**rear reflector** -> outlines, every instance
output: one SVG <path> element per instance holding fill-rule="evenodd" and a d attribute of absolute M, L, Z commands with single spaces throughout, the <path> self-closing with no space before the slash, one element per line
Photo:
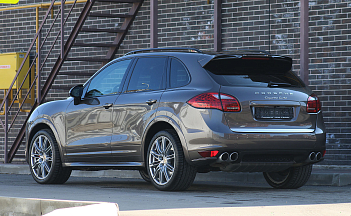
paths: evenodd
<path fill-rule="evenodd" d="M 237 99 L 233 96 L 227 94 L 217 93 L 203 93 L 201 94 L 196 96 L 189 100 L 187 103 L 196 108 L 197 108 L 218 109 L 227 112 L 240 112 L 241 108 L 239 103 Z"/>
<path fill-rule="evenodd" d="M 312 95 L 308 97 L 307 104 L 307 112 L 310 113 L 318 113 L 321 109 L 320 101 L 318 97 L 314 94 L 312 94 Z"/>
<path fill-rule="evenodd" d="M 215 157 L 218 153 L 220 151 L 200 151 L 202 152 L 197 152 L 203 157 Z"/>

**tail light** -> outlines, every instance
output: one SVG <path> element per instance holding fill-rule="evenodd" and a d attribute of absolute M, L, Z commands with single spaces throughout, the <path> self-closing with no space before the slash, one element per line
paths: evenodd
<path fill-rule="evenodd" d="M 312 94 L 312 95 L 308 97 L 307 104 L 307 112 L 310 113 L 318 113 L 321 109 L 320 101 L 318 97 L 314 94 Z"/>
<path fill-rule="evenodd" d="M 239 103 L 237 99 L 233 96 L 227 94 L 217 93 L 203 93 L 201 94 L 196 96 L 189 100 L 187 103 L 196 108 L 200 108 L 217 109 L 227 112 L 240 112 L 241 108 Z"/>

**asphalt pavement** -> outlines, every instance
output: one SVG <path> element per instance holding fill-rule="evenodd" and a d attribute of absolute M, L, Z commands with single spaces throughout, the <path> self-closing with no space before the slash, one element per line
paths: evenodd
<path fill-rule="evenodd" d="M 234 173 L 212 172 L 205 174 L 198 174 L 194 183 L 186 192 L 164 192 L 156 190 L 153 186 L 143 181 L 137 171 L 118 171 L 114 170 L 98 171 L 74 171 L 66 184 L 60 185 L 41 185 L 36 183 L 29 174 L 29 167 L 25 164 L 0 164 L 0 202 L 11 209 L 11 204 L 17 212 L 23 211 L 18 206 L 25 208 L 29 206 L 34 207 L 33 202 L 39 200 L 42 208 L 48 205 L 45 211 L 41 210 L 41 214 L 20 214 L 24 215 L 40 215 L 59 208 L 65 208 L 75 206 L 81 206 L 105 202 L 100 205 L 117 204 L 120 210 L 119 216 L 146 215 L 218 215 L 218 213 L 228 215 L 337 215 L 344 215 L 351 216 L 351 199 L 349 195 L 351 191 L 351 167 L 329 166 L 314 166 L 311 178 L 305 187 L 295 190 L 280 190 L 272 189 L 265 181 L 261 173 Z M 10 214 L 2 214 L 0 209 L 0 215 L 12 215 Z M 16 197 L 10 201 L 10 197 Z M 33 198 L 29 200 L 24 198 Z"/>

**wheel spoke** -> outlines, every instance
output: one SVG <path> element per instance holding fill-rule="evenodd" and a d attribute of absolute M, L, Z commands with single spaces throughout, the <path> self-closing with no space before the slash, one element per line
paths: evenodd
<path fill-rule="evenodd" d="M 48 174 L 50 172 L 50 168 L 47 163 L 48 162 L 43 162 L 44 169 L 45 169 Z"/>
<path fill-rule="evenodd" d="M 52 149 L 51 145 L 49 145 L 45 148 L 44 152 L 47 154 L 51 154 L 52 153 Z"/>
<path fill-rule="evenodd" d="M 162 150 L 159 142 L 159 139 L 157 139 L 156 141 L 155 139 L 156 144 L 155 148 L 156 146 L 156 151 L 160 154 L 162 154 Z"/>
<path fill-rule="evenodd" d="M 166 153 L 166 147 L 167 143 L 166 145 L 167 140 L 166 142 L 166 137 L 162 137 L 162 154 L 165 155 Z"/>
<path fill-rule="evenodd" d="M 40 158 L 40 155 L 38 154 L 33 153 L 32 155 L 31 153 L 31 158 L 38 159 Z"/>
<path fill-rule="evenodd" d="M 174 167 L 167 163 L 166 165 L 166 169 L 167 169 L 171 172 L 173 173 L 174 171 Z"/>
<path fill-rule="evenodd" d="M 175 158 L 175 154 L 173 153 L 174 154 L 167 155 L 166 159 L 167 157 L 167 160 L 171 160 Z"/>
<path fill-rule="evenodd" d="M 164 166 L 163 169 L 163 173 L 166 180 L 166 182 L 168 182 L 170 178 L 168 174 L 166 166 Z"/>
<path fill-rule="evenodd" d="M 153 168 L 152 177 L 155 179 L 158 173 L 159 175 L 160 171 L 160 166 L 155 167 L 157 168 Z"/>
<path fill-rule="evenodd" d="M 161 155 L 152 150 L 151 149 L 151 154 L 155 159 L 160 160 L 158 159 L 162 156 Z"/>
<path fill-rule="evenodd" d="M 39 147 L 38 145 L 40 144 L 37 142 L 35 142 L 33 143 L 35 151 L 39 153 L 41 153 L 42 152 Z"/>
<path fill-rule="evenodd" d="M 167 155 L 167 153 L 172 149 L 172 145 L 170 142 L 169 144 L 166 148 L 165 151 L 165 155 Z"/>
<path fill-rule="evenodd" d="M 153 168 L 158 166 L 160 163 L 159 161 L 153 161 L 155 162 L 149 163 L 149 167 Z"/>
<path fill-rule="evenodd" d="M 40 175 L 44 178 L 46 176 L 45 171 L 45 167 L 44 163 L 41 163 L 41 167 L 40 165 L 41 169 L 41 174 L 43 175 Z"/>
<path fill-rule="evenodd" d="M 52 162 L 52 157 L 50 156 L 49 155 L 46 159 L 46 161 L 51 162 Z"/>
<path fill-rule="evenodd" d="M 41 152 L 43 152 L 44 147 L 43 149 L 43 143 L 42 136 L 39 136 L 39 146 L 38 146 Z"/>
<path fill-rule="evenodd" d="M 39 161 L 35 161 L 35 162 L 32 166 L 33 171 L 34 169 L 39 168 L 37 167 L 41 164 L 40 163 Z"/>

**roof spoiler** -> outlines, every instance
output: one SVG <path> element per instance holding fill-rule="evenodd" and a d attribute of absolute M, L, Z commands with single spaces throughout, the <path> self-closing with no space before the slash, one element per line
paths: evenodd
<path fill-rule="evenodd" d="M 292 60 L 290 57 L 282 56 L 267 54 L 261 54 L 252 53 L 248 54 L 222 54 L 206 55 L 201 57 L 198 61 L 201 66 L 204 67 L 210 62 L 212 61 L 226 59 L 244 59 L 248 60 L 253 59 L 257 60 L 260 59 L 275 60 L 286 61 L 286 63 L 290 65 L 290 69 L 292 66 Z"/>

